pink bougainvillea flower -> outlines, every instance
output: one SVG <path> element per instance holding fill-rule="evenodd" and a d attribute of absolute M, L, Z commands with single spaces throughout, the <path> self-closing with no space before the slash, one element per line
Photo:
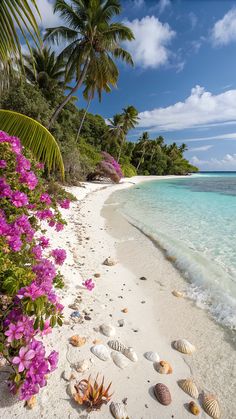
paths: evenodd
<path fill-rule="evenodd" d="M 63 249 L 53 249 L 51 253 L 54 258 L 56 264 L 61 265 L 63 264 L 66 258 L 66 251 Z"/>
<path fill-rule="evenodd" d="M 49 239 L 44 236 L 41 236 L 39 239 L 40 245 L 43 249 L 47 248 L 49 245 Z"/>
<path fill-rule="evenodd" d="M 0 169 L 2 169 L 6 168 L 7 164 L 5 160 L 0 160 Z"/>
<path fill-rule="evenodd" d="M 90 291 L 92 291 L 95 286 L 95 285 L 92 279 L 88 279 L 81 284 L 83 285 Z"/>
<path fill-rule="evenodd" d="M 44 323 L 44 327 L 42 331 L 41 330 L 41 335 L 44 336 L 50 334 L 52 331 L 52 329 L 50 325 L 50 321 L 48 318 Z"/>
<path fill-rule="evenodd" d="M 12 359 L 12 363 L 16 365 L 18 365 L 18 371 L 21 372 L 28 368 L 31 362 L 31 361 L 35 356 L 35 351 L 26 347 L 21 347 L 20 351 L 19 352 L 19 356 L 17 356 Z"/>
<path fill-rule="evenodd" d="M 28 198 L 26 194 L 22 192 L 18 191 L 13 191 L 11 197 L 11 201 L 14 206 L 18 208 L 18 207 L 22 207 L 28 204 Z"/>
<path fill-rule="evenodd" d="M 42 195 L 41 193 L 40 200 L 40 201 L 47 204 L 48 205 L 52 204 L 51 203 L 51 199 L 49 195 L 50 194 L 44 193 Z"/>
<path fill-rule="evenodd" d="M 23 335 L 24 329 L 22 325 L 16 325 L 12 323 L 10 323 L 9 328 L 5 333 L 6 336 L 8 336 L 7 340 L 11 343 L 12 342 L 15 340 L 17 340 L 21 339 Z"/>
<path fill-rule="evenodd" d="M 63 199 L 65 200 L 61 201 L 58 202 L 61 207 L 61 208 L 68 209 L 69 209 L 70 205 L 70 200 L 68 199 Z"/>
<path fill-rule="evenodd" d="M 56 231 L 58 232 L 64 229 L 64 225 L 61 223 L 57 223 L 56 226 Z"/>
<path fill-rule="evenodd" d="M 58 356 L 59 356 L 58 352 L 54 351 L 52 351 L 48 357 L 48 359 L 50 366 L 50 372 L 54 371 L 56 369 L 58 362 Z"/>

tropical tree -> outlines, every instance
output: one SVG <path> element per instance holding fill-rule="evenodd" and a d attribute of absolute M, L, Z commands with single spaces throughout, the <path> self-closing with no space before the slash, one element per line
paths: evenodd
<path fill-rule="evenodd" d="M 7 84 L 8 77 L 13 66 L 17 63 L 23 63 L 20 38 L 21 36 L 30 50 L 31 50 L 30 43 L 30 39 L 39 45 L 40 43 L 40 38 L 38 26 L 36 19 L 35 12 L 39 15 L 39 12 L 36 0 L 1 0 L 0 3 L 0 69 L 4 74 L 5 83 Z"/>
<path fill-rule="evenodd" d="M 121 42 L 134 40 L 134 36 L 132 32 L 128 27 L 121 23 L 114 21 L 115 15 L 119 15 L 121 11 L 120 0 L 71 0 L 70 5 L 64 0 L 56 0 L 55 4 L 54 11 L 59 13 L 68 26 L 61 26 L 47 29 L 45 39 L 58 44 L 65 41 L 69 43 L 59 55 L 67 60 L 66 68 L 67 73 L 75 78 L 75 83 L 60 105 L 56 109 L 48 126 L 52 126 L 60 112 L 82 85 L 85 79 L 87 74 L 89 74 L 90 79 L 101 81 L 104 86 L 104 80 L 108 82 L 112 80 L 114 85 L 117 82 L 119 71 L 113 59 L 121 59 L 127 63 L 133 65 L 132 57 L 126 50 L 121 47 Z"/>
<path fill-rule="evenodd" d="M 42 47 L 44 48 L 39 49 L 33 48 L 31 55 L 24 55 L 25 64 L 24 65 L 25 73 L 28 80 L 32 83 L 37 83 L 40 88 L 49 90 L 49 91 L 53 90 L 55 86 L 59 86 L 64 88 L 66 83 L 66 77 L 65 64 L 62 58 L 57 57 L 54 51 L 50 51 L 52 50 L 46 46 Z"/>
<path fill-rule="evenodd" d="M 150 144 L 150 139 L 149 134 L 148 132 L 144 132 L 141 137 L 139 141 L 140 141 L 140 149 L 141 153 L 140 158 L 139 160 L 136 169 L 138 173 L 138 171 L 140 166 L 144 159 L 144 157 L 148 144 Z"/>
<path fill-rule="evenodd" d="M 119 162 L 121 155 L 122 149 L 124 144 L 129 130 L 134 128 L 138 123 L 139 118 L 137 109 L 133 106 L 129 106 L 125 108 L 123 108 L 123 112 L 121 115 L 123 121 L 122 126 L 122 131 L 120 147 L 118 157 L 118 162 Z"/>

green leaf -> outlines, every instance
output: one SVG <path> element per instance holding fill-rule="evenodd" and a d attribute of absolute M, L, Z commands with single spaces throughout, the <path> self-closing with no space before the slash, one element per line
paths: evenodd
<path fill-rule="evenodd" d="M 62 179 L 64 179 L 64 166 L 62 157 L 59 146 L 56 140 L 48 130 L 41 124 L 37 121 L 25 115 L 13 111 L 0 109 L 0 130 L 6 131 L 9 135 L 16 136 L 20 139 L 23 145 L 30 150 L 36 159 L 45 163 L 49 171 L 57 169 L 60 171 Z"/>
<path fill-rule="evenodd" d="M 63 325 L 63 322 L 61 318 L 59 317 L 58 316 L 57 321 L 58 325 L 61 326 Z"/>

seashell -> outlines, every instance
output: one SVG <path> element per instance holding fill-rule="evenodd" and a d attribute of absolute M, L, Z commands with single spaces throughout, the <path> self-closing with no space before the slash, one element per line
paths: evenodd
<path fill-rule="evenodd" d="M 111 358 L 108 350 L 107 347 L 101 344 L 99 344 L 91 347 L 91 352 L 101 360 L 106 361 Z"/>
<path fill-rule="evenodd" d="M 117 352 L 113 351 L 111 354 L 112 359 L 115 364 L 120 368 L 122 369 L 126 367 L 128 367 L 127 366 L 129 362 L 126 357 L 119 352 Z"/>
<path fill-rule="evenodd" d="M 69 340 L 72 345 L 76 347 L 80 347 L 84 345 L 86 343 L 86 339 L 85 337 L 81 337 L 77 335 L 72 335 L 74 336 L 71 336 Z"/>
<path fill-rule="evenodd" d="M 28 409 L 32 409 L 36 406 L 37 402 L 37 400 L 35 396 L 31 396 L 30 399 L 29 398 L 26 402 L 26 406 Z"/>
<path fill-rule="evenodd" d="M 102 324 L 100 327 L 100 330 L 105 336 L 110 337 L 114 336 L 116 332 L 115 328 L 111 325 Z"/>
<path fill-rule="evenodd" d="M 93 362 L 93 361 L 89 359 L 84 359 L 86 360 L 79 361 L 75 366 L 76 371 L 82 373 L 86 371 L 86 370 L 90 368 Z"/>
<path fill-rule="evenodd" d="M 184 293 L 180 291 L 176 290 L 173 290 L 172 293 L 174 296 L 180 298 L 180 297 L 184 297 Z"/>
<path fill-rule="evenodd" d="M 129 419 L 128 416 L 126 409 L 123 403 L 115 403 L 113 402 L 110 404 L 110 408 L 111 412 L 115 419 Z"/>
<path fill-rule="evenodd" d="M 127 348 L 125 348 L 122 353 L 129 359 L 134 362 L 137 362 L 138 361 L 138 357 L 133 348 L 131 347 Z"/>
<path fill-rule="evenodd" d="M 220 409 L 219 404 L 217 400 L 213 395 L 209 394 L 205 395 L 204 394 L 202 405 L 206 413 L 211 417 L 215 419 L 219 419 L 220 417 Z"/>
<path fill-rule="evenodd" d="M 103 343 L 102 342 L 102 340 L 100 339 L 94 339 L 93 342 L 94 345 L 99 344 Z"/>
<path fill-rule="evenodd" d="M 154 393 L 157 399 L 161 404 L 165 405 L 169 405 L 171 402 L 171 395 L 169 390 L 167 386 L 161 383 L 159 383 L 155 385 L 154 389 Z"/>
<path fill-rule="evenodd" d="M 199 397 L 199 393 L 196 385 L 192 379 L 182 379 L 184 380 L 179 380 L 178 383 L 179 387 L 186 393 L 192 397 L 196 399 Z"/>
<path fill-rule="evenodd" d="M 193 401 L 191 401 L 188 406 L 191 413 L 196 416 L 199 415 L 200 411 L 200 409 L 198 405 Z"/>
<path fill-rule="evenodd" d="M 123 352 L 126 348 L 125 345 L 124 345 L 117 340 L 109 340 L 111 341 L 107 341 L 109 342 L 107 343 L 110 348 L 114 350 L 119 352 Z"/>
<path fill-rule="evenodd" d="M 173 342 L 173 344 L 174 348 L 180 352 L 186 354 L 191 354 L 196 350 L 195 346 L 185 339 L 180 339 Z"/>
<path fill-rule="evenodd" d="M 148 360 L 154 363 L 155 362 L 159 362 L 160 360 L 160 359 L 159 355 L 155 352 L 150 351 L 145 353 L 144 352 L 144 357 Z"/>
<path fill-rule="evenodd" d="M 170 364 L 166 361 L 161 360 L 160 362 L 156 363 L 155 364 L 155 369 L 161 374 L 170 374 L 174 371 L 173 370 Z"/>

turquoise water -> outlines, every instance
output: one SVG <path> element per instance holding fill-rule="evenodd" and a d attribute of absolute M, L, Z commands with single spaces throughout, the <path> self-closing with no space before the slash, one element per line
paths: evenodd
<path fill-rule="evenodd" d="M 121 210 L 128 219 L 145 233 L 149 235 L 168 251 L 169 255 L 176 257 L 176 264 L 183 274 L 187 281 L 186 286 L 188 296 L 196 301 L 198 305 L 209 310 L 215 319 L 232 329 L 236 329 L 236 173 L 212 173 L 194 175 L 186 178 L 146 182 L 125 190 L 118 192 L 116 196 L 121 204 Z"/>

